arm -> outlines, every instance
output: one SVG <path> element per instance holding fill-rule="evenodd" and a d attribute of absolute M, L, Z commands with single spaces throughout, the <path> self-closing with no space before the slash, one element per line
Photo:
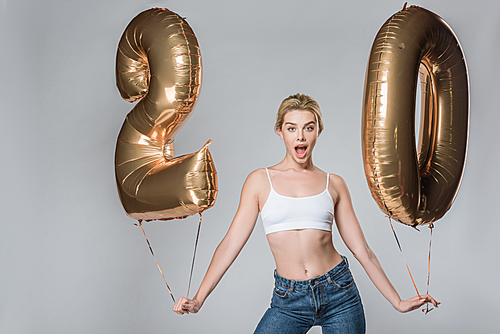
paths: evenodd
<path fill-rule="evenodd" d="M 439 303 L 434 300 L 430 295 L 422 295 L 422 300 L 417 296 L 407 300 L 402 300 L 386 275 L 374 253 L 368 245 L 355 214 L 347 186 L 342 178 L 332 175 L 331 182 L 338 196 L 335 208 L 335 217 L 340 235 L 346 245 L 360 263 L 374 284 L 386 299 L 391 303 L 394 308 L 400 312 L 407 312 L 418 308 L 430 301 L 436 308 Z"/>
<path fill-rule="evenodd" d="M 204 278 L 196 294 L 191 300 L 181 296 L 173 308 L 173 311 L 179 314 L 193 313 L 197 313 L 210 293 L 213 291 L 225 273 L 234 261 L 246 243 L 252 232 L 256 222 L 259 212 L 258 200 L 259 190 L 259 171 L 254 171 L 248 177 L 243 186 L 239 206 L 236 214 L 227 233 L 215 251 L 208 269 Z"/>

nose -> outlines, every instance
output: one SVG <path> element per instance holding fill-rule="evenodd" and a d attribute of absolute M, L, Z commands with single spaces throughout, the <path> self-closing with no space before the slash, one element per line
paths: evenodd
<path fill-rule="evenodd" d="M 302 129 L 298 129 L 297 134 L 297 138 L 295 138 L 299 141 L 304 141 L 305 139 L 304 134 L 304 130 Z"/>

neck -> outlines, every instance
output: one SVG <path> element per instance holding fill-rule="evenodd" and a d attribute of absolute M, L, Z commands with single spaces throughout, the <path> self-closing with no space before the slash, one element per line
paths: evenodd
<path fill-rule="evenodd" d="M 302 163 L 301 162 L 297 162 L 293 157 L 291 157 L 287 154 L 285 158 L 277 165 L 284 169 L 291 169 L 300 171 L 301 170 L 311 170 L 315 169 L 313 162 L 311 157 Z"/>

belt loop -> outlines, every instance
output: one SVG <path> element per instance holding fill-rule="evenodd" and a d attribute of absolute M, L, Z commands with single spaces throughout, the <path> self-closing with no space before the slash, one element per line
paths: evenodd
<path fill-rule="evenodd" d="M 295 291 L 294 290 L 295 281 L 293 280 L 291 280 L 291 284 L 289 290 L 291 292 Z"/>
<path fill-rule="evenodd" d="M 330 286 L 334 284 L 333 283 L 330 275 L 328 272 L 324 275 L 326 275 L 327 281 Z"/>

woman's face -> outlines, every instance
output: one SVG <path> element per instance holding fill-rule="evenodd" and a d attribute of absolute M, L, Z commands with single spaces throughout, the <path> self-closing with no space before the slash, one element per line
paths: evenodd
<path fill-rule="evenodd" d="M 308 161 L 311 156 L 317 139 L 320 133 L 318 129 L 318 125 L 314 114 L 308 111 L 302 110 L 293 110 L 288 112 L 284 115 L 283 124 L 281 129 L 277 131 L 278 135 L 283 139 L 287 150 L 287 154 L 293 158 L 296 162 L 301 163 Z"/>

